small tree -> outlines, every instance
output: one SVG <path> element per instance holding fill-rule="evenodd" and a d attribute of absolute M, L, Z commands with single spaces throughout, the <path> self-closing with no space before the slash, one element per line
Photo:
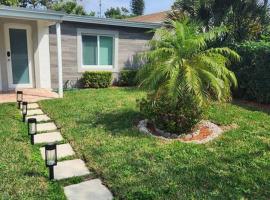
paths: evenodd
<path fill-rule="evenodd" d="M 88 14 L 86 12 L 84 9 L 84 7 L 80 5 L 78 5 L 76 1 L 62 1 L 60 2 L 54 3 L 51 7 L 51 9 L 58 11 L 62 11 L 67 13 L 67 14 L 84 15 L 90 15 L 92 16 L 96 14 L 92 12 Z"/>
<path fill-rule="evenodd" d="M 117 7 L 115 8 L 111 8 L 109 9 L 104 13 L 106 17 L 107 18 L 122 19 L 130 17 L 129 10 L 127 8 L 123 7 L 121 8 Z"/>
<path fill-rule="evenodd" d="M 131 9 L 133 14 L 137 16 L 142 15 L 144 14 L 145 4 L 144 0 L 132 0 L 131 3 Z"/>
<path fill-rule="evenodd" d="M 171 28 L 162 28 L 157 30 L 154 37 L 150 42 L 150 51 L 145 52 L 142 56 L 146 63 L 139 71 L 137 77 L 141 86 L 149 90 L 148 98 L 141 101 L 140 106 L 141 111 L 148 117 L 155 122 L 157 126 L 173 132 L 180 132 L 189 130 L 200 118 L 201 108 L 210 100 L 224 101 L 231 99 L 231 87 L 237 87 L 237 81 L 234 73 L 228 69 L 232 60 L 237 61 L 240 59 L 238 54 L 229 48 L 213 48 L 209 47 L 208 43 L 214 41 L 225 32 L 224 28 L 215 29 L 206 33 L 200 32 L 201 27 L 186 20 L 182 22 L 176 21 L 171 21 Z"/>

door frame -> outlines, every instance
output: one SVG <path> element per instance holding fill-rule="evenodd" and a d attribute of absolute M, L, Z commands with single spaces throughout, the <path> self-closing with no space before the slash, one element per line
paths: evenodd
<path fill-rule="evenodd" d="M 30 25 L 24 24 L 10 23 L 6 23 L 4 24 L 5 44 L 5 54 L 7 66 L 8 78 L 8 85 L 9 89 L 24 88 L 33 88 L 33 53 L 32 49 L 33 45 L 32 38 L 32 29 Z M 10 51 L 10 39 L 9 30 L 10 28 L 17 29 L 22 29 L 26 30 L 27 40 L 28 61 L 29 75 L 29 84 L 13 84 L 12 66 L 11 59 L 6 56 L 6 52 Z"/>
<path fill-rule="evenodd" d="M 2 88 L 3 86 L 2 86 L 2 66 L 0 62 L 0 92 L 4 89 Z M 1 56 L 1 49 L 0 49 L 0 56 Z M 0 47 L 1 48 L 1 47 Z"/>

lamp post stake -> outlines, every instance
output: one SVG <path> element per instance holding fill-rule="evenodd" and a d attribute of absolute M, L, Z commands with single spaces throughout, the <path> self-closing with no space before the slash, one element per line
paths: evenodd
<path fill-rule="evenodd" d="M 54 179 L 54 166 L 50 166 L 49 169 L 49 179 L 52 180 Z"/>

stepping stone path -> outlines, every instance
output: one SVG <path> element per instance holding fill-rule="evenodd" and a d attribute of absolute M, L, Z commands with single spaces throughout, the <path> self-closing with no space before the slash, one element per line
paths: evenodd
<path fill-rule="evenodd" d="M 55 142 L 59 142 L 63 140 L 63 138 L 60 132 L 52 132 L 48 133 L 38 134 L 34 136 L 34 143 L 37 144 L 50 143 Z"/>
<path fill-rule="evenodd" d="M 61 145 L 57 145 L 57 157 L 60 159 L 66 157 L 75 155 L 75 153 L 72 148 L 70 144 L 59 144 Z M 45 160 L 45 149 L 43 146 L 41 149 L 40 147 L 41 154 L 43 159 Z"/>
<path fill-rule="evenodd" d="M 77 160 L 70 160 L 66 161 L 58 162 L 54 169 L 55 173 L 55 179 L 58 180 L 74 177 L 78 176 L 82 176 L 90 174 L 89 170 L 88 169 L 83 161 L 79 159 L 75 159 Z"/>
<path fill-rule="evenodd" d="M 35 116 L 34 117 L 35 119 L 36 117 L 37 122 L 47 122 L 52 120 L 46 115 L 37 115 Z M 34 116 L 29 116 L 27 118 L 26 116 L 26 121 L 27 123 L 29 118 L 34 118 L 32 117 Z"/>
<path fill-rule="evenodd" d="M 28 109 L 35 109 L 39 108 L 39 105 L 36 103 L 32 103 L 28 105 Z"/>
<path fill-rule="evenodd" d="M 41 109 L 34 109 L 32 110 L 28 110 L 27 113 L 28 116 L 40 115 L 44 114 Z"/>
<path fill-rule="evenodd" d="M 93 180 L 87 181 L 79 184 L 68 186 L 64 188 L 64 191 L 69 200 L 109 200 L 113 199 L 113 197 L 111 193 L 102 183 L 99 179 L 95 179 Z"/>
<path fill-rule="evenodd" d="M 112 200 L 113 196 L 106 186 L 102 184 L 101 180 L 98 179 L 94 179 L 77 184 L 64 187 L 64 191 L 66 196 L 68 200 Z M 27 105 L 29 109 L 27 117 L 26 116 L 26 121 L 30 118 L 36 118 L 38 123 L 37 128 L 38 134 L 34 136 L 34 144 L 45 144 L 53 142 L 62 142 L 63 138 L 56 125 L 51 120 L 48 116 L 44 114 L 37 103 L 31 103 Z M 90 172 L 83 161 L 79 159 L 74 159 L 72 160 L 67 160 L 58 162 L 54 169 L 54 176 L 56 180 L 68 179 L 68 178 L 85 176 L 90 174 Z M 61 159 L 72 156 L 75 156 L 75 153 L 72 148 L 70 144 L 57 144 L 57 153 L 58 159 Z M 43 146 L 40 150 L 42 158 L 45 159 L 45 150 Z"/>
<path fill-rule="evenodd" d="M 52 123 L 43 123 L 37 124 L 37 132 L 43 132 L 56 131 L 57 129 L 56 125 L 55 124 L 51 122 Z"/>

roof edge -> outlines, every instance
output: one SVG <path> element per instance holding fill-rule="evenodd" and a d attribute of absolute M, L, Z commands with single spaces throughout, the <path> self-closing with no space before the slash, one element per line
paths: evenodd
<path fill-rule="evenodd" d="M 0 6 L 0 16 L 7 17 L 15 18 L 30 19 L 50 20 L 57 21 L 62 21 L 62 17 L 67 14 L 62 12 L 47 10 L 42 10 L 26 8 L 12 7 L 4 6 Z"/>
<path fill-rule="evenodd" d="M 92 24 L 108 25 L 112 26 L 131 27 L 137 28 L 152 29 L 160 28 L 162 25 L 162 23 L 140 22 L 137 22 L 118 19 L 102 18 L 100 18 L 88 16 L 70 15 L 63 12 L 48 10 L 31 9 L 27 8 L 11 7 L 4 6 L 0 6 L 0 17 L 16 18 L 23 19 L 47 20 L 56 21 L 65 21 L 76 22 Z"/>
<path fill-rule="evenodd" d="M 163 25 L 161 23 L 157 23 L 139 22 L 135 22 L 124 20 L 116 19 L 104 18 L 100 18 L 88 16 L 69 15 L 65 15 L 63 18 L 63 21 L 77 22 L 95 24 L 110 25 L 115 26 L 132 27 L 136 28 L 140 28 L 151 29 L 159 28 Z"/>

